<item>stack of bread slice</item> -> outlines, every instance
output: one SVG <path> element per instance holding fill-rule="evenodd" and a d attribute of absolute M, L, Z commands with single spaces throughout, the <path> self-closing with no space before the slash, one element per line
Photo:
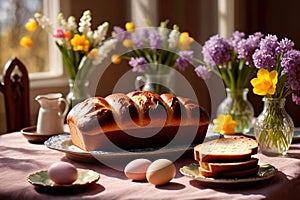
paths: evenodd
<path fill-rule="evenodd" d="M 199 162 L 199 173 L 203 176 L 209 178 L 239 178 L 251 176 L 256 175 L 259 169 L 258 159 L 251 156 L 257 153 L 258 143 L 253 139 L 242 136 L 235 136 L 233 137 L 216 139 L 211 141 L 205 142 L 194 147 L 194 152 L 195 160 Z"/>

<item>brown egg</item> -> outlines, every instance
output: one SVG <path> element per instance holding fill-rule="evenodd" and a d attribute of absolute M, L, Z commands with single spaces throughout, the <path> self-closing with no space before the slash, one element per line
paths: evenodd
<path fill-rule="evenodd" d="M 149 183 L 156 185 L 161 185 L 165 184 L 169 182 L 174 178 L 176 174 L 176 170 L 175 166 L 170 160 L 166 159 L 159 159 L 155 161 L 148 167 L 146 174 L 146 177 Z"/>
<path fill-rule="evenodd" d="M 51 165 L 48 170 L 48 174 L 49 178 L 57 184 L 62 185 L 67 185 L 71 184 L 75 181 L 77 180 L 78 174 L 77 170 L 75 166 L 69 163 L 65 162 L 59 162 Z"/>
<path fill-rule="evenodd" d="M 130 179 L 135 180 L 146 180 L 146 172 L 148 167 L 151 163 L 151 161 L 147 159 L 139 158 L 141 159 L 136 159 L 128 163 L 124 169 L 124 172 L 126 176 Z"/>

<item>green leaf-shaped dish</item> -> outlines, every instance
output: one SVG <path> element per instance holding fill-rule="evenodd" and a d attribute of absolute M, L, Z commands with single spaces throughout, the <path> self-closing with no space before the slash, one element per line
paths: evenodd
<path fill-rule="evenodd" d="M 83 169 L 77 168 L 78 173 L 78 177 L 76 181 L 75 180 L 72 184 L 66 185 L 59 185 L 55 183 L 49 178 L 47 170 L 42 170 L 29 175 L 27 179 L 29 183 L 39 188 L 39 189 L 60 190 L 74 189 L 85 188 L 91 185 L 96 183 L 100 178 L 100 174 L 94 171 L 86 169 Z"/>

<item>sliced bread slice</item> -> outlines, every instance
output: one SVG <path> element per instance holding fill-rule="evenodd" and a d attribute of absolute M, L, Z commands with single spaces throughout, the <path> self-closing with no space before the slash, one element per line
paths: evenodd
<path fill-rule="evenodd" d="M 194 154 L 195 160 L 202 162 L 234 162 L 250 160 L 252 155 L 257 153 L 258 143 L 254 139 L 241 136 L 237 136 L 235 137 L 225 138 L 221 138 L 202 143 L 194 147 Z"/>
<path fill-rule="evenodd" d="M 251 158 L 250 160 L 246 161 L 239 162 L 221 163 L 215 163 L 203 162 L 199 162 L 201 168 L 205 170 L 209 171 L 213 173 L 223 172 L 228 171 L 232 171 L 250 169 L 256 167 L 258 164 L 258 159 L 256 158 Z"/>
<path fill-rule="evenodd" d="M 239 170 L 233 171 L 215 172 L 212 172 L 204 169 L 200 167 L 199 168 L 199 173 L 203 176 L 207 178 L 243 178 L 253 176 L 257 174 L 259 169 L 259 167 L 257 164 L 255 167 L 248 169 Z"/>

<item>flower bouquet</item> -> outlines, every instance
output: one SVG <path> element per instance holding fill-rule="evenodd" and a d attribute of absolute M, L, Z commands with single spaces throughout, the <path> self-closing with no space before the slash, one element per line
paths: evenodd
<path fill-rule="evenodd" d="M 226 87 L 227 97 L 219 106 L 217 110 L 217 115 L 223 115 L 230 114 L 237 123 L 237 125 L 234 130 L 239 133 L 248 132 L 252 125 L 252 120 L 254 116 L 254 111 L 252 106 L 247 99 L 247 91 L 248 93 L 247 85 L 253 76 L 255 69 L 252 57 L 253 54 L 258 47 L 260 40 L 263 36 L 260 32 L 250 35 L 246 38 L 244 33 L 235 31 L 230 38 L 223 38 L 217 35 L 212 36 L 205 43 L 202 50 L 203 56 L 203 62 L 194 70 L 201 79 L 207 79 L 214 73 L 221 77 Z"/>
<path fill-rule="evenodd" d="M 86 82 L 94 70 L 96 65 L 101 63 L 111 50 L 117 45 L 117 39 L 111 39 L 104 41 L 109 25 L 107 21 L 97 27 L 96 31 L 91 29 L 91 11 L 86 9 L 81 17 L 78 26 L 77 26 L 75 17 L 71 16 L 66 19 L 62 13 L 59 13 L 58 18 L 58 27 L 54 28 L 52 24 L 48 18 L 40 13 L 35 14 L 35 19 L 30 19 L 26 25 L 27 30 L 34 31 L 37 25 L 38 24 L 52 36 L 55 40 L 55 42 L 62 55 L 63 62 L 72 84 L 73 84 L 76 79 L 74 91 L 75 98 L 81 98 L 83 92 L 82 88 L 76 87 L 76 82 Z M 21 38 L 21 44 L 28 47 L 32 45 L 32 41 L 27 37 Z"/>
<path fill-rule="evenodd" d="M 125 54 L 121 55 L 113 55 L 112 60 L 113 63 L 118 64 L 123 59 L 129 60 L 129 64 L 132 68 L 133 72 L 145 73 L 147 77 L 152 77 L 153 79 L 149 82 L 154 86 L 143 90 L 150 90 L 158 93 L 171 92 L 164 86 L 168 86 L 166 80 L 171 78 L 172 67 L 182 71 L 192 62 L 194 51 L 190 49 L 190 45 L 194 42 L 194 39 L 190 37 L 188 32 L 180 33 L 178 25 L 174 25 L 172 30 L 167 29 L 168 20 L 161 22 L 159 27 L 155 27 L 147 20 L 147 27 L 143 28 L 136 28 L 134 22 L 127 22 L 124 28 L 116 26 L 114 28 L 114 32 L 113 36 L 127 49 Z"/>
<path fill-rule="evenodd" d="M 253 87 L 253 92 L 258 95 L 264 96 L 264 108 L 262 112 L 256 120 L 254 127 L 255 136 L 260 145 L 262 152 L 268 154 L 285 154 L 290 146 L 294 132 L 294 125 L 292 119 L 286 112 L 284 106 L 286 97 L 291 94 L 294 102 L 299 105 L 300 103 L 300 51 L 293 49 L 294 43 L 290 40 L 286 38 L 279 41 L 276 35 L 268 35 L 260 41 L 259 47 L 253 55 L 253 59 L 255 67 L 258 68 L 257 76 L 250 81 Z"/>

